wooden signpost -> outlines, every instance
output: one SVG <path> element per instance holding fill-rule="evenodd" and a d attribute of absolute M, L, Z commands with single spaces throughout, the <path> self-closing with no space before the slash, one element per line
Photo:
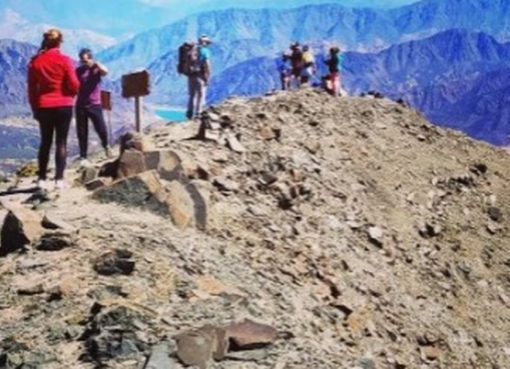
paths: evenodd
<path fill-rule="evenodd" d="M 150 74 L 145 70 L 128 74 L 122 76 L 122 96 L 125 98 L 135 97 L 135 113 L 136 131 L 141 133 L 141 100 L 142 96 L 150 95 Z"/>
<path fill-rule="evenodd" d="M 109 145 L 113 144 L 112 143 L 113 138 L 112 134 L 112 130 L 111 113 L 112 109 L 111 92 L 105 90 L 101 90 L 101 105 L 103 109 L 107 111 L 108 120 L 108 124 L 109 134 L 108 133 L 109 141 Z"/>

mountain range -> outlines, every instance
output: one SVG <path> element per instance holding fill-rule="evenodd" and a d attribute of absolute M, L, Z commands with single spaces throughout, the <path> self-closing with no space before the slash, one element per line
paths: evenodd
<path fill-rule="evenodd" d="M 47 23 L 34 23 L 25 18 L 23 15 L 9 8 L 0 11 L 0 39 L 13 39 L 17 41 L 26 42 L 30 43 L 34 45 L 39 45 L 42 39 L 43 33 L 50 28 L 57 27 L 53 24 Z M 114 45 L 118 41 L 113 37 L 109 36 L 83 28 L 60 28 L 65 36 L 63 51 L 75 56 L 82 47 L 93 47 L 96 49 L 103 49 Z"/>
<path fill-rule="evenodd" d="M 186 80 L 176 73 L 177 48 L 184 40 L 192 40 L 198 35 L 207 33 L 213 40 L 212 50 L 213 78 L 209 94 L 209 103 L 216 103 L 232 95 L 256 96 L 280 87 L 274 61 L 290 43 L 297 40 L 311 45 L 321 61 L 332 44 L 340 45 L 345 52 L 343 80 L 345 89 L 351 94 L 358 94 L 372 90 L 377 90 L 394 99 L 401 98 L 424 113 L 435 123 L 462 130 L 472 136 L 499 145 L 507 145 L 510 131 L 507 75 L 510 58 L 510 2 L 505 0 L 425 0 L 417 3 L 393 9 L 368 9 L 349 8 L 334 4 L 311 5 L 290 9 L 239 9 L 219 10 L 191 15 L 176 22 L 144 32 L 99 52 L 97 58 L 109 66 L 113 88 L 119 92 L 119 76 L 135 69 L 146 68 L 151 72 L 152 92 L 146 101 L 155 105 L 184 106 L 186 98 Z M 18 86 L 7 104 L 21 106 L 24 102 L 21 89 L 25 80 L 22 69 L 10 76 L 12 86 Z M 7 62 L 9 71 L 14 69 L 1 55 L 9 52 L 6 45 L 0 52 L 0 67 Z M 25 47 L 25 61 L 34 52 Z M 320 74 L 327 72 L 320 61 Z"/>
<path fill-rule="evenodd" d="M 363 7 L 388 8 L 416 2 L 417 0 L 289 0 L 282 1 L 264 0 L 195 0 L 187 2 L 176 0 L 89 0 L 85 2 L 62 0 L 1 0 L 0 5 L 0 16 L 7 11 L 17 13 L 29 23 L 34 24 L 55 24 L 62 28 L 71 29 L 85 28 L 95 33 L 105 35 L 118 39 L 124 39 L 150 29 L 161 27 L 198 12 L 203 12 L 236 8 L 247 8 L 252 9 L 271 8 L 286 9 L 310 4 L 333 3 L 347 7 Z"/>

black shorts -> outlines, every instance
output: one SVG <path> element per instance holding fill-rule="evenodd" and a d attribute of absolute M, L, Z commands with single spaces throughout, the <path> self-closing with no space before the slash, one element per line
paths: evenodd
<path fill-rule="evenodd" d="M 298 67 L 294 67 L 293 69 L 292 67 L 291 75 L 297 78 L 301 77 L 303 69 L 304 68 Z"/>

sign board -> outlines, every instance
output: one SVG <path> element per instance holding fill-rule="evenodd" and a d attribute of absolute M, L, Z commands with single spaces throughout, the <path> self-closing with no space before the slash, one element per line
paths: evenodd
<path fill-rule="evenodd" d="M 101 105 L 104 110 L 110 111 L 112 110 L 111 93 L 110 91 L 101 90 Z"/>
<path fill-rule="evenodd" d="M 142 71 L 128 74 L 122 76 L 122 95 L 124 98 L 145 96 L 150 94 L 150 77 L 149 73 L 145 70 Z"/>

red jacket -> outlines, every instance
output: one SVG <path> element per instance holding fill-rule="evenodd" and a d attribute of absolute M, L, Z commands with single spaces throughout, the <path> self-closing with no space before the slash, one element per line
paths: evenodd
<path fill-rule="evenodd" d="M 80 84 L 75 72 L 75 68 L 71 59 L 60 52 L 59 48 L 53 48 L 43 52 L 32 59 L 29 65 L 28 74 L 28 94 L 29 102 L 33 110 L 39 108 L 65 107 L 74 105 L 74 98 L 78 92 Z"/>

